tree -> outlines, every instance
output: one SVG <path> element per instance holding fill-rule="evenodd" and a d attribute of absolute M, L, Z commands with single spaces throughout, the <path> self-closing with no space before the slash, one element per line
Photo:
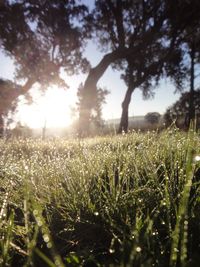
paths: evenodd
<path fill-rule="evenodd" d="M 177 90 L 182 91 L 189 87 L 190 91 L 189 98 L 190 98 L 189 105 L 189 112 L 187 118 L 186 124 L 189 128 L 190 121 L 194 119 L 195 115 L 194 101 L 195 87 L 195 65 L 200 63 L 200 21 L 199 16 L 197 10 L 199 11 L 200 7 L 199 5 L 199 1 L 194 0 L 192 1 L 182 1 L 177 4 L 177 11 L 172 14 L 170 18 L 170 22 L 173 28 L 179 29 L 179 33 L 178 37 L 179 41 L 175 46 L 177 53 L 172 59 L 172 64 L 167 65 L 166 71 L 167 75 L 171 77 L 172 80 L 175 84 Z M 181 25 L 185 25 L 185 27 L 182 27 L 182 31 L 180 31 Z"/>
<path fill-rule="evenodd" d="M 26 94 L 29 89 L 36 83 L 40 85 L 43 90 L 53 83 L 63 87 L 68 87 L 60 75 L 61 69 L 70 75 L 79 71 L 79 70 L 86 71 L 88 67 L 88 61 L 82 55 L 87 34 L 82 27 L 84 17 L 87 13 L 87 9 L 85 5 L 80 4 L 72 0 L 56 0 L 48 1 L 44 0 L 38 1 L 29 0 L 25 1 L 19 0 L 14 1 L 4 0 L 0 5 L 0 48 L 10 57 L 14 60 L 16 67 L 16 71 L 15 76 L 16 80 L 22 82 L 21 93 Z"/>
<path fill-rule="evenodd" d="M 183 93 L 182 94 L 179 100 L 166 110 L 165 114 L 164 115 L 164 120 L 167 126 L 168 126 L 174 122 L 175 122 L 177 126 L 186 128 L 187 127 L 188 119 L 190 111 L 190 97 L 191 91 Z M 192 92 L 194 95 L 194 110 L 197 121 L 197 124 L 200 125 L 200 89 L 199 89 L 194 92 Z"/>
<path fill-rule="evenodd" d="M 156 1 L 149 1 L 148 7 L 149 8 L 148 12 L 152 15 L 145 19 L 145 23 L 141 23 L 141 8 L 142 6 L 140 1 L 96 1 L 96 5 L 89 23 L 92 24 L 92 28 L 95 32 L 94 38 L 97 40 L 103 51 L 107 53 L 95 68 L 91 68 L 84 85 L 84 99 L 83 104 L 80 110 L 80 123 L 84 129 L 88 123 L 92 106 L 91 96 L 93 91 L 96 90 L 97 82 L 106 70 L 108 66 L 112 64 L 112 67 L 116 69 L 127 69 L 128 64 L 129 74 L 138 69 L 134 65 L 141 67 L 140 59 L 144 58 L 141 51 L 145 51 L 148 45 L 152 43 L 156 39 L 165 17 L 165 15 L 161 10 L 157 12 L 160 8 L 160 4 L 156 5 Z M 129 88 L 127 99 L 123 104 L 125 110 L 130 101 L 130 99 L 132 88 Z M 153 23 L 147 23 L 151 18 Z M 135 79 L 131 78 L 130 87 L 132 82 Z M 127 115 L 127 109 L 123 114 Z M 137 79 L 136 83 L 140 84 Z M 142 79 L 144 81 L 143 76 Z"/>
<path fill-rule="evenodd" d="M 195 73 L 195 67 L 197 63 L 200 63 L 200 51 L 199 47 L 200 43 L 200 25 L 199 23 L 199 28 L 196 28 L 196 32 L 193 35 L 191 40 L 186 39 L 185 41 L 187 45 L 187 50 L 190 60 L 190 64 L 186 64 L 187 66 L 187 72 L 185 78 L 189 80 L 188 82 L 190 86 L 189 103 L 189 110 L 186 122 L 187 127 L 189 127 L 191 121 L 195 119 Z"/>
<path fill-rule="evenodd" d="M 94 37 L 105 54 L 97 66 L 90 69 L 90 71 L 84 85 L 84 99 L 83 104 L 80 110 L 80 123 L 83 129 L 88 127 L 90 114 L 93 104 L 91 100 L 93 92 L 96 89 L 98 81 L 109 66 L 124 71 L 123 77 L 128 87 L 122 106 L 123 108 L 119 132 L 123 129 L 127 130 L 128 120 L 128 108 L 131 98 L 132 93 L 134 89 L 140 87 L 145 96 L 151 95 L 151 90 L 158 82 L 160 77 L 166 73 L 165 68 L 171 64 L 176 57 L 178 51 L 173 49 L 180 41 L 180 33 L 186 26 L 182 18 L 183 17 L 193 22 L 198 19 L 197 15 L 199 8 L 199 3 L 195 1 L 195 14 L 186 12 L 186 7 L 191 6 L 191 1 L 179 1 L 177 5 L 171 0 L 161 1 L 154 0 L 146 1 L 125 1 L 121 0 L 115 1 L 110 0 L 106 1 L 96 1 L 92 15 L 88 20 L 94 33 Z M 179 6 L 184 7 L 184 14 L 181 14 L 179 20 L 176 24 L 171 22 L 175 18 L 171 15 L 174 11 L 180 13 Z M 176 64 L 172 65 L 171 69 L 175 68 Z M 176 55 L 172 56 L 173 52 Z"/>
<path fill-rule="evenodd" d="M 145 115 L 145 119 L 148 123 L 152 124 L 156 124 L 160 122 L 159 121 L 161 116 L 158 112 L 150 112 Z"/>
<path fill-rule="evenodd" d="M 23 125 L 19 122 L 17 122 L 16 126 L 11 130 L 8 132 L 8 136 L 11 137 L 20 138 L 18 137 L 28 138 L 33 137 L 33 133 L 32 129 L 27 126 L 28 125 Z"/>
<path fill-rule="evenodd" d="M 6 80 L 0 79 L 0 136 L 2 137 L 4 129 L 4 118 L 10 110 L 14 110 L 16 106 L 16 101 L 15 101 L 20 94 L 22 94 L 22 87 L 8 80 Z"/>

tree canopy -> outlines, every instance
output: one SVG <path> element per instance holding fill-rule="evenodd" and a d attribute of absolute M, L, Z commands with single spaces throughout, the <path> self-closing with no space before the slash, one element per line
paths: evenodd
<path fill-rule="evenodd" d="M 21 92 L 21 86 L 17 85 L 14 83 L 8 80 L 6 80 L 0 79 L 0 136 L 2 136 L 3 132 L 3 128 L 4 124 L 3 117 L 5 117 L 8 113 L 10 111 L 15 109 L 16 105 L 16 101 L 15 101 Z"/>
<path fill-rule="evenodd" d="M 62 86 L 67 86 L 60 75 L 61 67 L 70 75 L 79 71 L 86 71 L 88 67 L 88 61 L 81 55 L 84 47 L 86 33 L 82 28 L 82 22 L 87 13 L 87 7 L 72 0 L 67 1 L 63 0 L 42 1 L 35 1 L 31 0 L 25 1 L 20 0 L 12 1 L 5 0 L 0 6 L 0 48 L 9 56 L 13 59 L 16 65 L 16 78 L 26 80 L 24 91 L 27 91 L 33 84 L 37 82 L 45 86 L 52 82 Z"/>
<path fill-rule="evenodd" d="M 189 111 L 190 103 L 190 96 L 191 92 L 185 92 L 184 94 L 183 92 L 179 100 L 175 102 L 172 106 L 168 108 L 164 115 L 164 120 L 167 125 L 168 126 L 174 122 L 176 123 L 176 125 L 182 128 L 186 128 L 190 110 Z M 194 92 L 194 105 L 195 117 L 197 120 L 198 126 L 200 123 L 200 89 L 199 89 Z"/>
<path fill-rule="evenodd" d="M 145 120 L 149 123 L 153 124 L 157 124 L 159 121 L 161 116 L 160 113 L 156 112 L 148 112 L 145 116 Z"/>

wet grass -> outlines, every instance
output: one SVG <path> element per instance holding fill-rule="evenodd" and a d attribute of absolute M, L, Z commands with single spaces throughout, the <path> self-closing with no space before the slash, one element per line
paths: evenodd
<path fill-rule="evenodd" d="M 47 141 L 19 140 L 0 140 L 0 266 L 129 266 L 154 266 L 191 267 L 199 266 L 200 256 L 200 145 L 199 134 L 191 130 L 187 133 L 183 133 L 174 128 L 161 133 L 154 132 L 148 133 L 132 133 L 120 136 L 112 136 L 81 140 L 61 140 Z"/>

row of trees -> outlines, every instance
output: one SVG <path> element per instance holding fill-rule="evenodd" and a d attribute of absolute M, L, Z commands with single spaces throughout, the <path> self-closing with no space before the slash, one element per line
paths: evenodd
<path fill-rule="evenodd" d="M 169 77 L 176 85 L 177 90 L 182 90 L 190 85 L 190 89 L 189 120 L 194 119 L 195 64 L 200 63 L 200 4 L 199 0 L 180 0 L 176 1 L 170 0 L 96 0 L 91 9 L 81 1 L 67 0 L 36 1 L 30 0 L 25 1 L 19 0 L 12 1 L 2 0 L 0 6 L 0 46 L 8 56 L 12 57 L 16 65 L 16 79 L 24 82 L 19 91 L 25 95 L 36 82 L 43 88 L 47 88 L 49 84 L 54 83 L 62 87 L 67 86 L 60 76 L 61 69 L 65 71 L 69 76 L 80 71 L 88 73 L 87 78 L 81 88 L 81 97 L 79 103 L 79 131 L 81 135 L 87 134 L 90 122 L 96 109 L 97 101 L 93 101 L 98 93 L 98 82 L 109 66 L 120 72 L 127 88 L 122 105 L 122 111 L 119 132 L 128 130 L 128 110 L 132 94 L 136 88 L 140 88 L 145 98 L 152 96 L 155 88 L 162 77 Z M 91 67 L 87 59 L 83 57 L 83 52 L 88 40 L 93 39 L 103 54 L 102 59 L 95 67 Z"/>
<path fill-rule="evenodd" d="M 177 126 L 183 128 L 188 127 L 188 123 L 191 110 L 190 112 L 190 108 L 189 110 L 191 98 L 191 92 L 186 92 L 181 95 L 180 99 L 167 109 L 164 115 L 164 120 L 167 126 L 171 125 L 174 121 L 175 122 Z M 193 92 L 194 103 L 193 101 L 193 108 L 195 116 L 196 125 L 199 127 L 200 125 L 200 89 L 199 89 Z"/>

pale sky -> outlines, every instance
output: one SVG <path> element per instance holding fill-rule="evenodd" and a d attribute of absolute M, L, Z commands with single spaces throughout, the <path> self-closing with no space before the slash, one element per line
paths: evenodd
<path fill-rule="evenodd" d="M 86 75 L 82 74 L 78 76 L 64 76 L 70 88 L 66 91 L 53 89 L 47 93 L 47 99 L 42 99 L 37 95 L 35 104 L 31 106 L 22 106 L 19 110 L 18 119 L 19 119 L 33 127 L 41 127 L 46 119 L 50 126 L 60 127 L 70 123 L 71 107 L 75 106 L 77 99 L 76 97 L 77 89 L 80 83 L 85 81 Z M 180 94 L 174 94 L 174 86 L 168 81 L 162 81 L 160 87 L 155 90 L 155 98 L 148 100 L 143 100 L 141 92 L 138 88 L 133 94 L 129 110 L 129 116 L 145 115 L 147 113 L 156 111 L 162 114 L 165 112 L 166 108 L 175 102 L 180 96 Z M 98 85 L 105 87 L 111 92 L 106 99 L 107 103 L 103 107 L 103 118 L 108 119 L 119 118 L 121 114 L 121 102 L 122 102 L 126 91 L 126 87 L 124 83 L 120 78 L 120 74 L 118 71 L 114 71 L 109 67 L 100 80 Z M 1 51 L 0 53 L 0 62 L 1 68 L 0 77 L 14 80 L 14 66 L 11 60 L 5 57 Z M 93 67 L 99 62 L 103 55 L 97 50 L 94 43 L 90 43 L 86 50 L 86 55 Z M 58 113 L 55 113 L 55 108 L 51 108 L 53 104 L 54 106 L 56 101 L 57 104 L 56 108 Z M 44 111 L 44 107 L 46 107 L 46 111 Z"/>
<path fill-rule="evenodd" d="M 50 126 L 55 125 L 55 127 L 63 126 L 67 124 L 71 121 L 70 117 L 71 113 L 71 107 L 75 106 L 77 99 L 76 95 L 78 86 L 82 82 L 83 84 L 87 76 L 82 74 L 83 75 L 69 77 L 65 76 L 64 77 L 70 87 L 66 92 L 61 89 L 52 89 L 47 93 L 46 98 L 42 98 L 37 94 L 33 94 L 38 96 L 35 98 L 35 102 L 32 106 L 22 105 L 18 114 L 18 119 L 33 127 L 43 127 L 45 119 Z M 180 93 L 174 94 L 175 88 L 167 79 L 167 81 L 163 80 L 158 88 L 155 89 L 155 95 L 153 99 L 143 100 L 140 89 L 136 89 L 132 96 L 132 100 L 129 107 L 129 116 L 145 115 L 147 113 L 156 111 L 163 114 L 168 107 L 174 103 L 180 97 Z M 100 80 L 98 85 L 105 88 L 111 92 L 106 99 L 107 103 L 103 107 L 103 118 L 106 119 L 120 118 L 121 112 L 121 104 L 125 95 L 126 87 L 124 83 L 120 78 L 120 74 L 118 71 L 114 71 L 109 67 Z M 5 57 L 0 50 L 0 64 L 1 68 L 0 77 L 14 80 L 14 67 L 12 61 Z M 86 56 L 91 63 L 93 68 L 101 59 L 103 55 L 98 51 L 94 43 L 90 42 L 86 50 Z M 94 0 L 83 0 L 91 9 L 94 4 Z"/>

